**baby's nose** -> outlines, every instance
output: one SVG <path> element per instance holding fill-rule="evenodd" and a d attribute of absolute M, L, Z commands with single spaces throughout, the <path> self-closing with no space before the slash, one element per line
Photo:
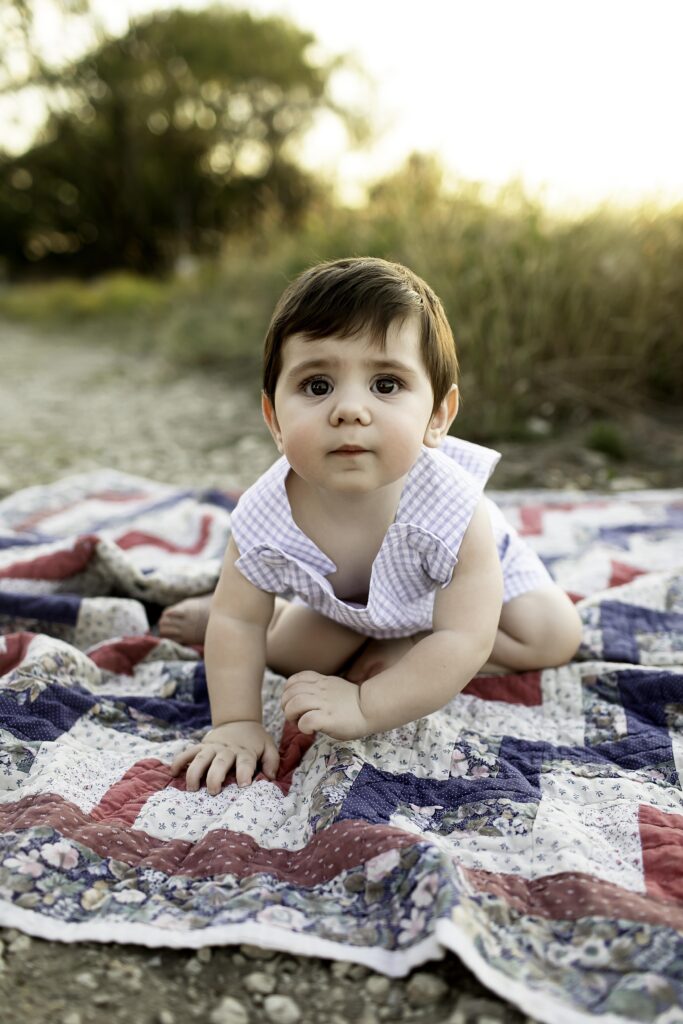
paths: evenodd
<path fill-rule="evenodd" d="M 370 422 L 370 412 L 368 406 L 366 394 L 355 389 L 345 389 L 335 392 L 336 400 L 331 411 L 331 420 L 333 424 L 344 422 L 358 422 L 365 425 Z"/>

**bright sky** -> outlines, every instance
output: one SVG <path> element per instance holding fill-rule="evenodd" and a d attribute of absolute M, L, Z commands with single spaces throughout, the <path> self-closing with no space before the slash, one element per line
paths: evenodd
<path fill-rule="evenodd" d="M 364 183 L 394 168 L 411 150 L 437 152 L 455 175 L 497 184 L 518 177 L 533 191 L 542 190 L 548 202 L 591 204 L 603 198 L 627 202 L 648 196 L 677 201 L 683 199 L 683 133 L 680 129 L 680 106 L 683 95 L 683 2 L 677 0 L 371 0 L 245 0 L 234 4 L 258 14 L 282 13 L 314 33 L 327 53 L 351 52 L 371 77 L 371 111 L 379 132 L 378 142 L 358 153 L 348 152 L 342 134 L 323 124 L 306 148 L 306 162 L 336 177 L 350 199 Z M 161 7 L 202 8 L 205 0 L 118 0 L 116 6 L 101 0 L 105 21 Z M 351 98 L 348 75 L 336 83 L 340 98 Z"/>

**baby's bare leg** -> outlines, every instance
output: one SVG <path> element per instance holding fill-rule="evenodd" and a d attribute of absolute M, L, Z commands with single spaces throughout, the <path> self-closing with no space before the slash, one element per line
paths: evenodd
<path fill-rule="evenodd" d="M 299 671 L 312 670 L 327 675 L 337 674 L 351 657 L 365 642 L 365 637 L 321 615 L 307 606 L 288 602 L 276 597 L 274 613 L 268 628 L 266 642 L 266 662 L 273 670 L 287 677 Z"/>
<path fill-rule="evenodd" d="M 576 652 L 581 641 L 581 621 L 573 604 L 561 588 L 555 585 L 522 594 L 503 605 L 497 637 L 487 667 L 504 668 L 520 671 L 558 666 L 568 663 Z"/>

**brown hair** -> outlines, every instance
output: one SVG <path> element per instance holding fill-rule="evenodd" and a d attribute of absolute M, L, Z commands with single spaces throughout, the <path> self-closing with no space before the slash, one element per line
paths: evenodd
<path fill-rule="evenodd" d="M 281 351 L 286 340 L 294 334 L 303 334 L 309 341 L 331 336 L 350 337 L 367 328 L 380 347 L 384 345 L 388 328 L 392 322 L 416 316 L 419 322 L 421 354 L 432 385 L 436 410 L 457 378 L 458 366 L 454 338 L 440 300 L 423 280 L 403 265 L 371 257 L 360 257 L 321 263 L 301 273 L 284 291 L 275 308 L 265 340 L 263 390 L 272 402 L 281 367 Z"/>

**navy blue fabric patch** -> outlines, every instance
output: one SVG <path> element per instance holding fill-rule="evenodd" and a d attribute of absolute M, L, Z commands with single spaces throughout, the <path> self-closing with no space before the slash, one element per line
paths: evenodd
<path fill-rule="evenodd" d="M 232 512 L 236 506 L 238 498 L 234 497 L 216 489 L 209 489 L 202 492 L 197 495 L 198 501 L 204 504 L 210 504 L 224 509 L 229 512 Z"/>
<path fill-rule="evenodd" d="M 500 751 L 500 770 L 496 778 L 452 778 L 439 780 L 417 777 L 409 773 L 399 774 L 379 770 L 368 764 L 364 765 L 354 782 L 336 820 L 359 819 L 376 824 L 387 823 L 399 805 L 414 804 L 420 806 L 441 805 L 452 809 L 462 804 L 495 800 L 503 798 L 519 802 L 538 802 L 540 798 L 540 773 L 544 758 L 551 749 L 548 744 L 523 741 L 509 738 L 504 739 Z"/>
<path fill-rule="evenodd" d="M 38 621 L 59 623 L 75 626 L 77 621 L 82 599 L 79 595 L 68 594 L 52 595 L 38 595 L 22 594 L 9 591 L 0 592 L 0 615 L 16 618 L 32 619 Z"/>
<path fill-rule="evenodd" d="M 0 723 L 14 735 L 17 739 L 39 741 L 55 740 L 70 729 L 77 720 L 89 712 L 93 705 L 98 703 L 98 697 L 77 687 L 62 687 L 53 684 L 49 686 L 31 702 L 27 697 L 26 690 L 11 694 L 7 691 L 0 693 Z"/>
<path fill-rule="evenodd" d="M 662 612 L 614 601 L 604 600 L 600 605 L 600 624 L 602 632 L 603 658 L 607 661 L 640 664 L 640 649 L 637 634 L 667 634 L 680 635 L 683 631 L 683 614 L 668 612 Z"/>

